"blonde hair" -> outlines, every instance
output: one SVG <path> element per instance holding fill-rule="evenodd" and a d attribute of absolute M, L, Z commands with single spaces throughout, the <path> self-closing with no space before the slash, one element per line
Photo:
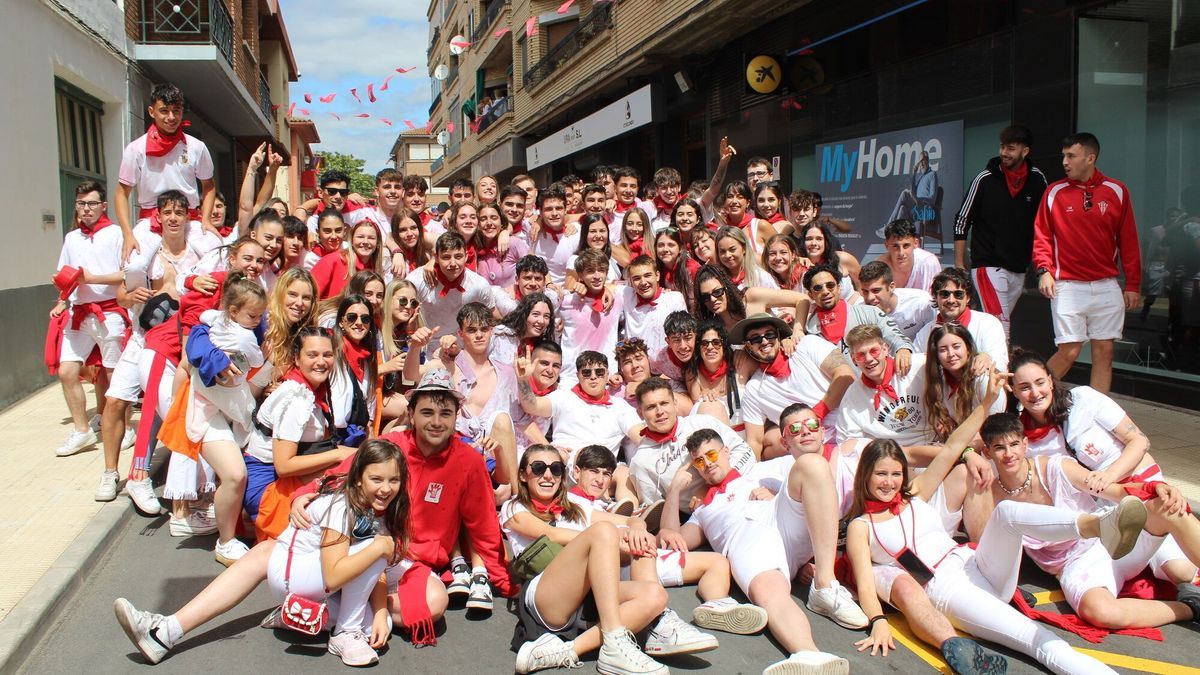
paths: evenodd
<path fill-rule="evenodd" d="M 414 284 L 403 278 L 395 278 L 386 286 L 383 302 L 380 309 L 381 340 L 383 347 L 384 360 L 390 359 L 403 351 L 400 345 L 396 342 L 395 335 L 396 324 L 392 310 L 392 303 L 397 290 L 402 288 L 411 290 L 416 296 L 417 290 Z M 422 326 L 419 309 L 413 310 L 417 318 L 417 325 Z"/>
<path fill-rule="evenodd" d="M 741 228 L 727 225 L 719 228 L 714 238 L 716 253 L 716 263 L 724 267 L 720 259 L 719 249 L 721 240 L 727 238 L 733 239 L 743 247 L 742 263 L 744 276 L 744 286 L 758 286 L 758 265 L 755 260 L 755 256 L 747 235 Z"/>
<path fill-rule="evenodd" d="M 279 380 L 289 371 L 294 363 L 293 343 L 300 330 L 306 327 L 315 325 L 317 314 L 317 291 L 316 284 L 310 272 L 300 267 L 292 267 L 283 271 L 278 278 L 268 303 L 268 317 L 267 330 L 262 345 L 265 357 L 274 365 L 274 379 Z M 306 282 L 311 293 L 311 300 L 308 311 L 293 325 L 286 316 L 285 302 L 288 288 L 297 281 Z"/>

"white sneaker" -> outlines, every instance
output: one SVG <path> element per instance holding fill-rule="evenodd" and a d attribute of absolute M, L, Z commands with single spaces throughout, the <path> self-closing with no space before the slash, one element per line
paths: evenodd
<path fill-rule="evenodd" d="M 214 550 L 215 559 L 224 566 L 228 567 L 244 556 L 249 550 L 246 545 L 236 538 L 233 538 L 226 542 L 222 542 L 218 541 Z"/>
<path fill-rule="evenodd" d="M 535 640 L 526 642 L 519 649 L 516 660 L 515 671 L 523 675 L 540 670 L 552 668 L 580 668 L 582 664 L 570 645 L 552 633 L 545 633 Z"/>
<path fill-rule="evenodd" d="M 120 447 L 122 451 L 128 449 L 135 445 L 137 438 L 137 429 L 128 426 L 123 434 Z"/>
<path fill-rule="evenodd" d="M 99 414 L 95 414 L 89 418 L 88 426 L 91 430 L 98 433 L 101 431 L 102 420 L 102 416 Z"/>
<path fill-rule="evenodd" d="M 128 637 L 151 664 L 158 664 L 174 645 L 170 642 L 164 616 L 138 610 L 126 599 L 118 598 L 114 603 L 114 610 L 117 620 Z"/>
<path fill-rule="evenodd" d="M 130 480 L 126 483 L 125 490 L 137 510 L 144 515 L 153 516 L 161 514 L 164 510 L 158 498 L 155 493 L 151 479 L 148 476 L 138 481 Z"/>
<path fill-rule="evenodd" d="M 83 431 L 73 430 L 69 435 L 63 445 L 56 450 L 56 456 L 61 457 L 65 457 L 73 455 L 87 447 L 96 443 L 98 439 L 96 432 L 90 429 Z"/>
<path fill-rule="evenodd" d="M 849 666 L 847 660 L 828 653 L 816 651 L 808 651 L 794 653 L 786 659 L 769 666 L 763 671 L 763 675 L 849 675 Z"/>
<path fill-rule="evenodd" d="M 669 675 L 669 669 L 648 656 L 640 650 L 633 634 L 623 627 L 602 634 L 602 640 L 596 668 L 598 672 L 607 675 Z"/>
<path fill-rule="evenodd" d="M 842 627 L 854 630 L 865 628 L 868 623 L 868 618 L 854 600 L 850 593 L 836 581 L 832 581 L 828 588 L 818 589 L 815 585 L 815 578 L 810 586 L 808 600 L 806 604 L 809 610 L 827 617 Z"/>
<path fill-rule="evenodd" d="M 644 650 L 647 655 L 666 656 L 697 653 L 718 648 L 718 640 L 713 636 L 702 632 L 683 620 L 672 609 L 666 609 L 657 622 L 648 632 Z"/>
<path fill-rule="evenodd" d="M 469 595 L 471 590 L 471 567 L 464 562 L 452 565 L 451 573 L 452 575 L 452 581 L 447 587 L 447 595 L 451 597 Z"/>
<path fill-rule="evenodd" d="M 115 500 L 117 495 L 117 486 L 119 479 L 119 473 L 116 471 L 104 471 L 101 476 L 100 483 L 94 495 L 94 500 L 101 502 L 109 502 Z"/>
<path fill-rule="evenodd" d="M 215 519 L 210 519 L 205 511 L 192 511 L 184 518 L 171 517 L 169 527 L 171 537 L 203 536 L 215 533 L 218 529 Z"/>
<path fill-rule="evenodd" d="M 493 596 L 488 576 L 485 574 L 474 573 L 471 579 L 468 598 L 466 602 L 466 608 L 489 612 L 493 611 Z"/>
<path fill-rule="evenodd" d="M 604 510 L 610 513 L 624 517 L 628 517 L 633 515 L 638 505 L 634 500 L 627 498 L 623 498 L 613 502 L 606 503 Z"/>
<path fill-rule="evenodd" d="M 370 645 L 367 636 L 360 630 L 342 632 L 333 636 L 329 640 L 327 649 L 329 653 L 340 657 L 344 665 L 356 667 L 372 665 L 378 662 L 378 654 Z"/>
<path fill-rule="evenodd" d="M 1114 560 L 1122 558 L 1133 549 L 1143 529 L 1147 516 L 1147 511 L 1143 502 L 1136 497 L 1127 494 L 1116 506 L 1108 508 L 1105 513 L 1097 513 L 1099 519 L 1100 541 Z"/>
<path fill-rule="evenodd" d="M 710 630 L 718 630 L 734 634 L 747 635 L 757 633 L 766 627 L 768 618 L 766 610 L 754 604 L 741 604 L 729 597 L 702 603 L 693 612 L 692 621 L 699 627 Z"/>

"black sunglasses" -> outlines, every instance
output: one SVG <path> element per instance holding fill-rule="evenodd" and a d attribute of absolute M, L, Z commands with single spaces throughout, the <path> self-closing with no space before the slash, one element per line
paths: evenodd
<path fill-rule="evenodd" d="M 703 348 L 715 347 L 719 347 L 723 346 L 723 341 L 719 338 L 715 338 L 711 339 L 704 339 L 700 340 L 699 345 Z"/>
<path fill-rule="evenodd" d="M 327 187 L 323 188 L 323 189 L 327 195 L 331 196 L 338 195 L 345 197 L 350 194 L 350 188 L 344 188 L 340 189 L 336 188 Z"/>
<path fill-rule="evenodd" d="M 372 320 L 371 314 L 367 313 L 363 314 L 355 313 L 348 313 L 343 316 L 343 320 L 348 324 L 352 325 L 360 322 L 365 325 L 369 325 Z"/>
<path fill-rule="evenodd" d="M 548 468 L 552 476 L 556 477 L 562 477 L 566 468 L 562 461 L 556 461 L 549 464 L 540 460 L 536 460 L 530 463 L 529 468 L 532 474 L 536 476 L 542 476 Z"/>
<path fill-rule="evenodd" d="M 955 290 L 942 289 L 938 291 L 938 299 L 947 299 L 951 297 L 960 300 L 964 299 L 966 296 L 966 291 L 961 289 Z"/>
<path fill-rule="evenodd" d="M 595 368 L 584 368 L 579 370 L 581 377 L 586 378 L 596 377 L 601 378 L 605 377 L 608 369 L 601 367 Z"/>
<path fill-rule="evenodd" d="M 774 331 L 768 331 L 755 336 L 745 338 L 745 343 L 753 345 L 757 345 L 765 341 L 773 342 L 777 340 L 778 336 L 778 333 Z"/>
<path fill-rule="evenodd" d="M 725 290 L 722 286 L 714 289 L 709 293 L 701 293 L 700 298 L 702 302 L 706 302 L 711 299 L 716 298 L 722 298 L 725 294 Z"/>
<path fill-rule="evenodd" d="M 410 307 L 415 309 L 420 305 L 419 300 L 415 298 L 396 297 L 394 300 L 398 308 L 405 308 Z"/>
<path fill-rule="evenodd" d="M 839 284 L 835 281 L 831 281 L 823 284 L 813 284 L 810 289 L 811 292 L 831 291 L 837 288 Z"/>

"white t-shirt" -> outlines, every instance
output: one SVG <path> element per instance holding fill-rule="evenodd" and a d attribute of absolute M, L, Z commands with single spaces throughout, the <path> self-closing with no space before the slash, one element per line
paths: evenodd
<path fill-rule="evenodd" d="M 511 546 L 513 559 L 521 555 L 526 548 L 537 539 L 520 534 L 509 527 L 509 523 L 516 514 L 530 511 L 514 497 L 504 503 L 499 512 L 499 523 Z M 594 504 L 575 494 L 567 493 L 567 499 L 582 510 L 584 517 L 584 522 L 566 520 L 560 515 L 555 517 L 551 523 L 554 528 L 581 531 L 589 527 Z"/>
<path fill-rule="evenodd" d="M 307 507 L 306 511 L 312 523 L 310 527 L 298 532 L 290 525 L 279 537 L 278 542 L 285 547 L 291 543 L 293 533 L 296 532 L 294 555 L 320 552 L 324 528 L 351 538 L 354 527 L 354 518 L 345 495 L 339 492 L 316 497 Z M 383 519 L 376 517 L 379 534 L 389 534 Z"/>
<path fill-rule="evenodd" d="M 58 262 L 57 269 L 69 266 L 86 270 L 89 274 L 99 275 L 115 273 L 121 270 L 121 253 L 124 241 L 121 229 L 115 223 L 98 230 L 90 239 L 77 229 L 68 232 L 64 239 Z M 116 298 L 117 284 L 84 284 L 80 283 L 69 298 L 76 304 L 99 302 Z"/>
<path fill-rule="evenodd" d="M 274 431 L 271 437 L 266 436 L 256 426 L 251 432 L 245 453 L 264 463 L 273 463 L 272 438 L 294 442 L 311 442 L 323 439 L 327 436 L 326 421 L 316 405 L 314 393 L 305 385 L 291 380 L 284 380 L 262 403 L 256 416 L 258 421 Z"/>
<path fill-rule="evenodd" d="M 678 417 L 675 440 L 657 443 L 644 436 L 628 462 L 631 477 L 635 482 L 642 504 L 664 498 L 678 470 L 690 459 L 686 446 L 687 439 L 697 430 L 705 428 L 714 430 L 720 435 L 722 443 L 730 449 L 730 464 L 744 474 L 755 462 L 755 455 L 745 440 L 732 429 L 715 418 L 703 413 Z"/>
<path fill-rule="evenodd" d="M 933 279 L 942 269 L 941 263 L 937 256 L 923 249 L 915 248 L 912 250 L 913 266 L 907 282 L 903 287 L 923 290 L 928 292 L 932 284 Z"/>
<path fill-rule="evenodd" d="M 674 290 L 661 289 L 659 297 L 650 304 L 637 305 L 639 299 L 633 287 L 626 286 L 618 290 L 622 301 L 622 312 L 625 324 L 624 333 L 626 339 L 639 338 L 646 342 L 648 354 L 655 355 L 667 347 L 664 329 L 665 320 L 672 313 L 678 311 L 687 311 L 686 303 L 682 294 Z"/>
<path fill-rule="evenodd" d="M 745 471 L 739 471 L 740 476 L 729 483 L 723 492 L 715 496 L 710 504 L 697 506 L 686 523 L 700 527 L 713 550 L 728 556 L 727 545 L 733 540 L 743 524 L 748 521 L 773 522 L 775 505 L 773 500 L 750 500 L 750 493 L 758 487 L 766 487 L 777 494 L 786 488 L 788 475 L 796 459 L 789 455 L 754 464 Z"/>
<path fill-rule="evenodd" d="M 758 368 L 743 388 L 741 394 L 743 422 L 764 426 L 767 422 L 778 423 L 783 410 L 793 403 L 803 403 L 813 407 L 822 400 L 831 382 L 821 370 L 821 363 L 833 353 L 840 355 L 840 349 L 819 335 L 808 334 L 801 337 L 797 343 L 793 354 L 788 360 L 791 370 L 790 376 L 783 379 L 768 376 Z M 844 402 L 839 408 L 830 411 L 823 422 L 828 429 L 836 426 L 838 419 L 838 409 L 846 407 Z"/>
<path fill-rule="evenodd" d="M 888 315 L 895 323 L 898 329 L 907 337 L 912 340 L 923 327 L 936 319 L 937 313 L 933 306 L 932 298 L 926 290 L 898 287 L 893 292 L 896 297 L 897 303 L 895 310 Z M 923 347 L 918 350 L 924 351 Z"/>
<path fill-rule="evenodd" d="M 1125 446 L 1113 433 L 1127 414 L 1116 402 L 1106 395 L 1087 386 L 1080 386 L 1071 390 L 1072 404 L 1063 428 L 1067 442 L 1081 465 L 1093 470 L 1105 469 L 1118 459 Z"/>
<path fill-rule="evenodd" d="M 841 402 L 837 434 L 838 442 L 858 438 L 881 439 L 891 439 L 903 446 L 930 444 L 934 438 L 923 402 L 925 387 L 925 355 L 913 354 L 911 361 L 911 367 L 907 376 L 901 376 L 898 372 L 894 375 L 892 383 L 899 397 L 899 401 L 893 401 L 886 395 L 881 396 L 880 408 L 876 409 L 874 403 L 875 391 L 863 383 L 861 375 L 850 385 Z"/>
<path fill-rule="evenodd" d="M 564 284 L 568 262 L 578 248 L 580 233 L 578 232 L 572 235 L 562 235 L 557 242 L 543 229 L 537 239 L 530 243 L 530 253 L 542 258 L 547 264 L 551 283 L 558 285 Z"/>
<path fill-rule="evenodd" d="M 123 152 L 118 177 L 121 184 L 137 187 L 137 197 L 140 208 L 156 208 L 158 196 L 169 190 L 178 190 L 186 196 L 190 210 L 199 208 L 201 198 L 198 182 L 212 179 L 214 175 L 214 165 L 207 146 L 195 137 L 185 134 L 183 140 L 162 157 L 151 157 L 146 155 L 147 136 L 143 135 L 126 146 Z"/>
<path fill-rule="evenodd" d="M 223 310 L 205 310 L 200 317 L 200 322 L 210 327 L 209 336 L 213 346 L 225 353 L 233 365 L 243 372 L 243 379 L 251 368 L 260 368 L 264 362 L 264 357 L 257 337 L 254 332 L 232 321 Z"/>
<path fill-rule="evenodd" d="M 490 284 L 480 276 L 471 270 L 464 270 L 461 280 L 462 291 L 450 289 L 444 296 L 440 296 L 441 284 L 435 280 L 433 287 L 426 283 L 423 269 L 416 269 L 405 278 L 416 287 L 418 299 L 421 301 L 420 312 L 425 325 L 431 328 L 440 328 L 434 338 L 436 340 L 445 335 L 455 335 L 457 331 L 457 312 L 468 302 L 480 302 L 492 310 L 495 305 Z"/>
<path fill-rule="evenodd" d="M 1000 320 L 994 316 L 983 312 L 971 311 L 966 328 L 974 343 L 977 353 L 987 353 L 994 362 L 996 369 L 1003 372 L 1007 370 L 1009 358 L 1007 340 Z M 927 324 L 919 331 L 913 340 L 915 351 L 921 353 L 926 352 L 930 335 L 937 324 L 935 320 Z"/>
<path fill-rule="evenodd" d="M 635 409 L 622 399 L 610 396 L 610 405 L 595 405 L 587 403 L 570 389 L 557 389 L 545 397 L 551 404 L 552 411 L 550 418 L 553 425 L 553 441 L 555 445 L 577 450 L 589 445 L 600 444 L 616 454 L 629 430 L 642 422 Z"/>

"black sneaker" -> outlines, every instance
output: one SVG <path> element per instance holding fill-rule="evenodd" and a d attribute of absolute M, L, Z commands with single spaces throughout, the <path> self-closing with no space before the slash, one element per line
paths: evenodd
<path fill-rule="evenodd" d="M 960 637 L 955 637 L 946 640 L 941 646 L 941 652 L 946 662 L 955 674 L 962 675 L 1005 675 L 1008 663 L 1005 657 L 987 650 L 974 640 Z"/>
<path fill-rule="evenodd" d="M 465 608 L 490 612 L 493 610 L 493 597 L 489 579 L 486 574 L 476 574 L 470 579 L 469 594 Z"/>
<path fill-rule="evenodd" d="M 1191 582 L 1181 582 L 1176 585 L 1177 595 L 1177 600 L 1187 606 L 1193 613 L 1192 621 L 1196 622 L 1200 622 L 1200 587 Z"/>

